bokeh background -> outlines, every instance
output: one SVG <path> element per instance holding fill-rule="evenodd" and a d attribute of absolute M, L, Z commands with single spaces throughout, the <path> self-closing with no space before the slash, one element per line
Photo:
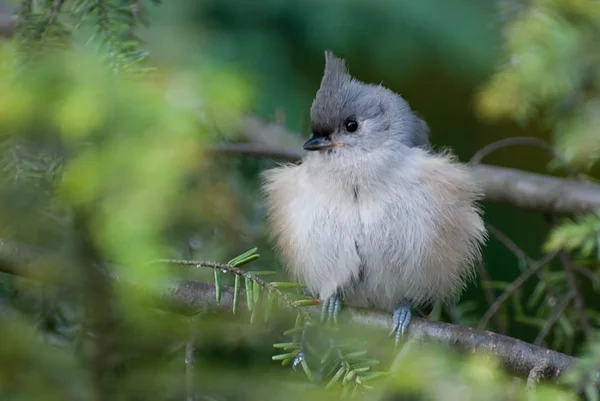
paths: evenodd
<path fill-rule="evenodd" d="M 159 258 L 226 262 L 256 246 L 261 257 L 243 268 L 252 271 L 275 271 L 269 280 L 286 281 L 282 266 L 269 241 L 258 174 L 276 163 L 269 158 L 214 152 L 214 145 L 244 142 L 248 115 L 283 126 L 301 142 L 310 135 L 309 109 L 323 73 L 325 49 L 347 60 L 351 73 L 362 81 L 382 84 L 402 95 L 429 124 L 434 148 L 451 148 L 464 163 L 483 147 L 501 139 L 527 136 L 546 141 L 559 150 L 554 155 L 538 146 L 511 146 L 486 155 L 483 163 L 564 177 L 569 176 L 567 166 L 591 180 L 600 175 L 594 163 L 600 155 L 600 137 L 595 133 L 600 109 L 600 58 L 596 55 L 600 36 L 600 5 L 592 0 L 368 0 L 202 0 L 143 1 L 133 0 L 0 0 L 0 338 L 0 395 L 12 400 L 53 399 L 289 399 L 312 396 L 320 387 L 309 387 L 301 371 L 285 368 L 272 360 L 274 343 L 285 341 L 289 320 L 249 325 L 246 314 L 174 313 L 159 300 L 157 308 L 147 308 L 146 292 L 128 285 L 130 279 L 145 289 L 179 278 L 203 281 L 214 297 L 214 282 L 233 286 L 233 276 L 226 271 L 147 263 Z M 590 327 L 581 327 L 581 311 L 570 302 L 539 343 L 569 354 L 587 353 L 591 367 L 600 359 L 595 330 L 600 321 L 597 311 L 600 214 L 592 214 L 553 234 L 552 245 L 572 252 L 579 266 L 577 282 Z M 392 381 L 406 393 L 425 394 L 432 399 L 498 399 L 522 384 L 502 375 L 496 363 L 474 354 L 469 362 L 425 350 L 405 363 Z M 533 343 L 557 306 L 573 295 L 564 264 L 554 259 L 506 301 L 486 328 Z M 436 307 L 430 317 L 475 328 L 490 306 L 489 291 L 495 298 L 530 265 L 493 234 L 483 252 L 486 278 L 473 281 L 457 306 Z M 483 201 L 486 221 L 534 260 L 542 257 L 556 216 Z M 366 350 L 387 363 L 394 354 L 382 337 L 363 327 L 341 332 L 354 341 L 348 351 Z M 576 253 L 590 237 L 594 238 L 584 253 Z"/>

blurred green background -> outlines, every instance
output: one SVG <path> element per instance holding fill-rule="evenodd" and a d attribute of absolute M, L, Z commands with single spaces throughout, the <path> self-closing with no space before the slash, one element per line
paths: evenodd
<path fill-rule="evenodd" d="M 347 60 L 352 74 L 366 82 L 382 83 L 403 96 L 415 111 L 424 117 L 432 130 L 432 142 L 436 148 L 451 147 L 465 163 L 480 148 L 499 139 L 516 136 L 533 136 L 551 140 L 550 132 L 541 128 L 534 121 L 526 127 L 510 121 L 486 122 L 476 114 L 475 95 L 494 72 L 501 59 L 502 23 L 511 10 L 509 2 L 501 4 L 493 1 L 319 1 L 254 1 L 217 0 L 197 2 L 193 1 L 168 2 L 152 10 L 150 28 L 142 34 L 153 59 L 192 64 L 209 60 L 219 60 L 236 69 L 253 87 L 251 110 L 268 120 L 283 121 L 288 128 L 305 137 L 309 136 L 309 107 L 322 77 L 325 49 L 330 49 Z M 269 161 L 260 161 L 244 157 L 226 163 L 235 170 L 223 169 L 231 186 L 237 188 L 241 206 L 234 222 L 239 235 L 224 242 L 237 245 L 236 252 L 255 244 L 260 247 L 264 265 L 271 265 L 270 248 L 264 237 L 257 243 L 255 227 L 264 221 L 260 204 L 248 200 L 259 192 L 257 172 L 272 165 Z M 513 207 L 485 202 L 485 219 L 504 232 L 533 257 L 538 257 L 549 226 L 542 215 L 523 211 Z M 552 173 L 546 168 L 552 156 L 532 146 L 516 146 L 493 153 L 484 159 L 486 163 L 544 173 Z M 492 278 L 499 281 L 511 281 L 519 272 L 517 259 L 492 237 L 485 250 L 485 261 Z M 474 282 L 463 300 L 476 300 L 478 315 L 486 311 L 480 287 Z M 520 324 L 514 333 L 520 338 L 532 340 L 538 330 Z M 233 182 L 240 176 L 245 180 L 242 184 Z M 169 39 L 183 35 L 190 40 Z"/>

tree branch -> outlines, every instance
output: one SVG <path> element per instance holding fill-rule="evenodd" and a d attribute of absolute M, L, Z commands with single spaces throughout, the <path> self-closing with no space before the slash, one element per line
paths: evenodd
<path fill-rule="evenodd" d="M 484 351 L 489 352 L 500 358 L 507 370 L 525 378 L 541 359 L 548 359 L 553 377 L 560 375 L 572 365 L 577 359 L 562 353 L 533 345 L 517 339 L 487 331 L 414 317 L 413 316 L 407 332 L 407 339 L 432 340 L 460 351 L 472 353 Z M 233 288 L 223 285 L 220 305 L 216 304 L 214 284 L 210 283 L 204 283 L 189 281 L 172 282 L 161 295 L 162 299 L 167 301 L 171 305 L 176 305 L 178 309 L 231 312 L 233 297 Z M 345 312 L 352 322 L 382 329 L 388 331 L 392 323 L 392 318 L 390 314 L 364 309 L 345 307 Z M 315 313 L 319 313 L 320 307 L 307 307 L 313 308 Z"/>
<path fill-rule="evenodd" d="M 582 182 L 508 168 L 480 164 L 472 167 L 478 179 L 483 186 L 486 199 L 495 202 L 511 204 L 524 209 L 565 214 L 589 212 L 600 207 L 600 185 L 587 182 Z M 302 156 L 302 139 L 300 135 L 295 134 L 276 124 L 269 124 L 255 117 L 245 118 L 238 133 L 247 141 L 242 143 L 216 145 L 210 149 L 215 152 L 230 154 L 241 154 L 259 157 L 267 157 L 290 162 L 297 162 Z"/>
<path fill-rule="evenodd" d="M 426 339 L 435 341 L 461 351 L 472 353 L 486 351 L 498 356 L 509 371 L 520 376 L 527 377 L 532 369 L 543 359 L 547 359 L 551 378 L 561 374 L 575 363 L 577 359 L 562 353 L 536 346 L 517 339 L 486 331 L 413 317 L 407 332 L 407 338 L 420 341 Z M 216 302 L 215 286 L 211 283 L 207 283 L 185 280 L 171 280 L 159 288 L 147 288 L 135 283 L 127 282 L 110 273 L 109 277 L 118 285 L 122 285 L 148 294 L 153 306 L 170 311 L 188 314 L 193 314 L 199 311 L 231 313 L 234 292 L 232 287 L 222 286 L 220 304 Z M 7 240 L 0 240 L 0 272 L 27 277 L 31 271 L 28 267 L 45 258 L 43 252 L 27 246 L 23 246 Z M 351 321 L 388 331 L 392 323 L 390 314 L 369 310 L 346 307 L 345 313 Z M 305 307 L 312 312 L 319 313 L 319 307 Z M 67 260 L 67 257 L 51 256 L 52 260 Z M 244 306 L 242 301 L 239 308 Z M 35 278 L 43 279 L 45 276 Z"/>

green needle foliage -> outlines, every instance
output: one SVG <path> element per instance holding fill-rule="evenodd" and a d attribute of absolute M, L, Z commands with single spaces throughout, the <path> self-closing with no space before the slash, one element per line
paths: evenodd
<path fill-rule="evenodd" d="M 539 118 L 553 131 L 560 158 L 554 163 L 589 168 L 597 161 L 600 154 L 600 137 L 596 132 L 599 105 L 598 94 L 600 87 L 600 58 L 594 49 L 600 38 L 600 7 L 597 2 L 584 0 L 536 0 L 520 5 L 523 9 L 505 26 L 505 59 L 496 75 L 485 85 L 479 99 L 480 112 L 484 117 L 492 119 L 507 117 L 524 123 Z M 499 3 L 515 3 L 511 0 Z"/>
<path fill-rule="evenodd" d="M 101 0 L 48 0 L 40 1 L 28 0 L 22 2 L 18 15 L 17 36 L 22 45 L 21 49 L 28 57 L 43 53 L 66 48 L 75 40 L 81 38 L 80 31 L 88 33 L 86 41 L 95 43 L 102 47 L 114 71 L 133 71 L 141 73 L 150 71 L 149 67 L 142 65 L 149 54 L 140 49 L 140 40 L 135 34 L 135 28 L 141 24 L 147 24 L 148 3 L 160 4 L 159 0 L 148 1 L 130 0 L 109 1 Z"/>

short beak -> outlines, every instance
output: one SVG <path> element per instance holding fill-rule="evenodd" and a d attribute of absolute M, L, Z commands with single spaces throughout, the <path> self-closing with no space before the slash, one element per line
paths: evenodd
<path fill-rule="evenodd" d="M 324 149 L 329 148 L 335 146 L 335 144 L 331 140 L 326 137 L 322 136 L 316 136 L 314 135 L 303 144 L 303 149 L 311 151 Z"/>

